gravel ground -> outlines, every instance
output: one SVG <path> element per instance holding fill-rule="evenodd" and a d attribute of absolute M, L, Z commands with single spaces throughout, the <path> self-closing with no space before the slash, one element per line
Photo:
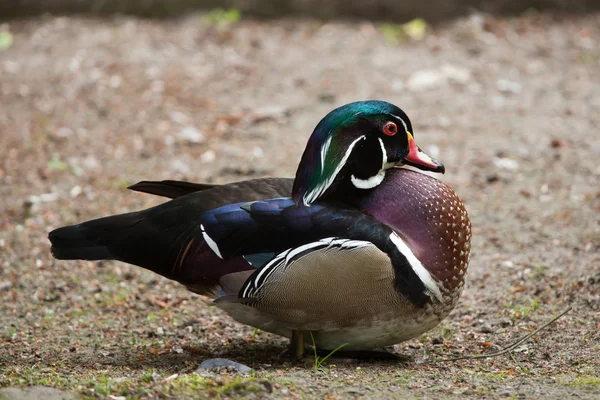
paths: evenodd
<path fill-rule="evenodd" d="M 46 18 L 18 21 L 0 26 L 0 32 L 11 32 L 14 42 L 0 56 L 0 287 L 0 386 L 42 385 L 61 388 L 89 396 L 122 396 L 160 398 L 212 397 L 419 398 L 599 398 L 600 384 L 600 15 L 573 17 L 531 15 L 505 20 L 478 14 L 429 30 L 423 39 L 400 38 L 400 27 L 355 23 L 286 20 L 214 24 L 196 15 L 177 20 Z M 396 346 L 396 352 L 408 358 L 402 363 L 336 360 L 315 372 L 312 359 L 296 366 L 277 357 L 286 341 L 238 324 L 176 284 L 135 267 L 115 262 L 56 262 L 50 256 L 46 233 L 61 225 L 158 204 L 162 199 L 126 191 L 125 186 L 143 179 L 182 179 L 200 182 L 227 182 L 261 176 L 292 176 L 312 127 L 331 109 L 346 102 L 371 98 L 388 100 L 402 107 L 411 117 L 419 145 L 446 165 L 445 180 L 463 197 L 473 223 L 473 246 L 468 285 L 457 309 L 439 327 L 417 339 Z M 571 305 L 574 310 L 509 354 L 500 357 L 437 363 L 437 358 L 492 352 L 510 344 Z M 193 373 L 203 359 L 225 357 L 251 366 L 256 372 L 243 377 L 227 370 Z"/>

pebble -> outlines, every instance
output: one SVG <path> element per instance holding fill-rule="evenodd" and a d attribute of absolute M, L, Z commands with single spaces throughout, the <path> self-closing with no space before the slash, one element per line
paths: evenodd
<path fill-rule="evenodd" d="M 82 187 L 78 185 L 76 185 L 69 192 L 71 197 L 74 198 L 78 197 L 83 191 Z"/>
<path fill-rule="evenodd" d="M 443 338 L 438 336 L 431 339 L 431 343 L 435 345 L 438 344 L 443 344 L 444 340 Z"/>
<path fill-rule="evenodd" d="M 239 373 L 245 374 L 250 372 L 252 369 L 246 365 L 222 358 L 206 359 L 201 363 L 196 372 L 205 372 L 199 370 L 209 370 L 219 368 L 230 368 Z"/>
<path fill-rule="evenodd" d="M 6 290 L 11 288 L 12 286 L 12 282 L 9 280 L 4 280 L 0 282 L 0 291 Z"/>
<path fill-rule="evenodd" d="M 463 67 L 450 64 L 445 64 L 436 69 L 425 69 L 414 72 L 409 78 L 406 84 L 406 86 L 410 91 L 419 92 L 436 88 L 450 81 L 461 84 L 467 84 L 471 79 L 471 71 Z"/>
<path fill-rule="evenodd" d="M 492 333 L 493 331 L 493 327 L 492 329 L 491 325 L 486 323 L 481 328 L 481 332 L 484 333 Z"/>
<path fill-rule="evenodd" d="M 507 158 L 503 158 L 497 157 L 493 159 L 493 163 L 496 167 L 501 169 L 513 171 L 519 169 L 519 164 L 517 161 Z"/>
<path fill-rule="evenodd" d="M 211 163 L 216 160 L 217 156 L 215 151 L 213 150 L 208 150 L 202 154 L 199 159 L 200 162 L 203 163 L 208 164 L 206 163 Z"/>
<path fill-rule="evenodd" d="M 407 82 L 407 88 L 411 91 L 415 92 L 419 92 L 429 90 L 434 88 L 439 85 L 443 83 L 444 77 L 438 72 L 434 70 L 421 70 L 417 71 L 410 76 Z"/>
<path fill-rule="evenodd" d="M 521 84 L 517 82 L 507 80 L 503 79 L 501 79 L 496 82 L 496 86 L 499 91 L 505 93 L 511 93 L 515 94 L 521 92 Z"/>
<path fill-rule="evenodd" d="M 189 123 L 189 118 L 184 113 L 176 111 L 169 113 L 169 118 L 173 121 L 182 125 Z"/>
<path fill-rule="evenodd" d="M 195 127 L 191 126 L 184 126 L 179 132 L 179 137 L 185 140 L 190 143 L 194 144 L 198 144 L 202 143 L 206 140 L 205 135 L 201 132 Z"/>
<path fill-rule="evenodd" d="M 171 162 L 170 167 L 172 171 L 187 175 L 191 173 L 191 167 L 186 163 L 178 159 L 176 159 Z"/>
<path fill-rule="evenodd" d="M 401 80 L 394 80 L 393 79 L 391 88 L 393 92 L 398 93 L 400 93 L 404 91 L 405 87 L 405 85 L 403 81 Z"/>
<path fill-rule="evenodd" d="M 468 83 L 471 79 L 471 73 L 468 69 L 450 64 L 444 64 L 440 69 L 440 71 L 448 80 L 463 84 Z"/>
<path fill-rule="evenodd" d="M 511 320 L 507 318 L 504 318 L 499 321 L 499 325 L 502 327 L 505 327 L 512 326 L 512 322 Z"/>
<path fill-rule="evenodd" d="M 59 198 L 59 194 L 56 192 L 52 192 L 54 193 L 47 193 L 41 194 L 37 196 L 36 195 L 32 195 L 28 196 L 28 202 L 32 204 L 37 204 L 47 202 L 51 202 L 55 201 Z"/>

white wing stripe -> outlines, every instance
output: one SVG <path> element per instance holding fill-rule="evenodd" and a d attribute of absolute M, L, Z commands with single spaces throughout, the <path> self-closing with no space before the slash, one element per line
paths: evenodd
<path fill-rule="evenodd" d="M 204 226 L 201 224 L 200 226 L 203 238 L 209 247 L 219 258 L 223 259 L 217 244 L 205 231 Z"/>
<path fill-rule="evenodd" d="M 391 241 L 395 244 L 398 249 L 406 258 L 414 272 L 415 272 L 424 285 L 430 297 L 434 297 L 440 302 L 443 300 L 441 292 L 437 284 L 431 275 L 401 238 L 394 232 L 389 235 Z"/>
<path fill-rule="evenodd" d="M 291 259 L 292 259 L 298 254 L 316 247 L 323 246 L 330 243 L 329 242 L 334 239 L 332 238 L 324 238 L 326 239 L 321 239 L 320 241 L 308 243 L 293 249 L 289 253 L 286 257 L 285 264 L 289 263 Z"/>
<path fill-rule="evenodd" d="M 242 292 L 242 298 L 254 297 L 260 290 L 262 285 L 269 280 L 270 276 L 280 269 L 288 267 L 291 263 L 297 261 L 303 257 L 293 258 L 306 251 L 311 250 L 315 251 L 321 248 L 329 248 L 336 246 L 347 249 L 356 248 L 361 248 L 373 244 L 368 241 L 330 238 L 321 239 L 318 241 L 305 244 L 296 248 L 289 249 L 281 253 L 263 267 L 253 280 L 248 282 Z"/>

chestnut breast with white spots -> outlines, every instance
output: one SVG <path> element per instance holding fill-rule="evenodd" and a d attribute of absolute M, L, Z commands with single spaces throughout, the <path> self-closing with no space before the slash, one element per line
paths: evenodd
<path fill-rule="evenodd" d="M 383 183 L 369 197 L 361 208 L 376 218 L 392 227 L 404 240 L 423 265 L 442 286 L 442 292 L 452 297 L 460 293 L 465 281 L 471 246 L 471 224 L 466 209 L 457 194 L 446 184 L 430 176 L 407 169 L 398 168 L 389 170 Z"/>

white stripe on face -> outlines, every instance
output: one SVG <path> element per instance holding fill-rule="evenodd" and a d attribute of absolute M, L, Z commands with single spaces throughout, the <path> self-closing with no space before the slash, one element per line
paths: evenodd
<path fill-rule="evenodd" d="M 365 139 L 366 137 L 364 134 L 353 141 L 349 146 L 340 162 L 330 177 L 328 177 L 325 181 L 318 185 L 311 191 L 306 193 L 303 197 L 303 201 L 304 205 L 308 206 L 317 199 L 330 187 L 334 180 L 346 163 L 355 145 L 361 140 Z M 323 153 L 321 153 L 321 157 L 323 157 Z"/>
<path fill-rule="evenodd" d="M 400 117 L 396 115 L 392 114 L 389 114 L 396 118 L 401 122 L 404 127 L 405 133 L 408 132 L 408 127 L 405 121 Z"/>

